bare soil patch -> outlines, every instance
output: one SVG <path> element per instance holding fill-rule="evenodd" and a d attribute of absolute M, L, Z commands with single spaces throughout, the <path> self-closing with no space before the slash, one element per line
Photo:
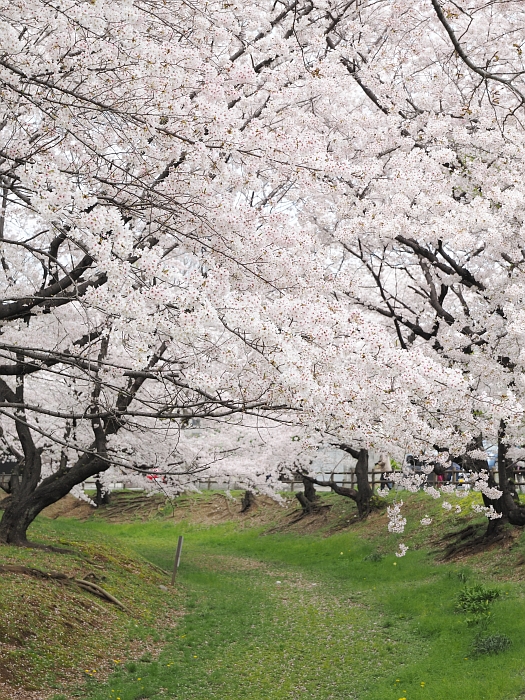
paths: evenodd
<path fill-rule="evenodd" d="M 206 492 L 199 494 L 183 495 L 171 501 L 160 494 L 149 495 L 144 493 L 113 492 L 110 504 L 96 508 L 69 495 L 43 511 L 43 515 L 50 518 L 69 517 L 84 520 L 90 517 L 99 517 L 114 523 L 124 523 L 160 517 L 176 522 L 189 521 L 195 524 L 210 525 L 232 522 L 249 527 L 268 526 L 268 533 L 291 532 L 310 534 L 321 532 L 327 536 L 355 525 L 358 521 L 356 508 L 353 502 L 332 494 L 323 494 L 324 503 L 318 512 L 303 514 L 300 505 L 293 494 L 285 494 L 279 502 L 263 495 L 257 495 L 249 509 L 242 513 L 242 496 L 232 497 L 220 492 Z M 384 529 L 386 522 L 385 514 L 377 511 L 369 519 L 371 536 L 377 535 L 379 530 Z"/>
<path fill-rule="evenodd" d="M 46 508 L 42 511 L 42 515 L 53 520 L 59 517 L 73 517 L 82 520 L 89 518 L 96 509 L 85 501 L 81 501 L 69 494 L 57 502 Z"/>

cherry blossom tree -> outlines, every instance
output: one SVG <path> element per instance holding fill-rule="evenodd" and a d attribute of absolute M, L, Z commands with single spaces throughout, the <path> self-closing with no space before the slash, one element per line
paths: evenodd
<path fill-rule="evenodd" d="M 429 357 L 440 358 L 445 366 L 459 368 L 468 384 L 477 427 L 462 466 L 477 472 L 488 467 L 482 449 L 482 437 L 498 443 L 499 463 L 499 490 L 491 477 L 483 490 L 487 512 L 521 525 L 525 522 L 525 513 L 512 496 L 507 450 L 510 445 L 522 445 L 523 365 L 523 178 L 523 112 L 524 92 L 522 46 L 523 6 L 519 3 L 504 4 L 473 2 L 461 6 L 433 1 L 426 3 L 381 3 L 362 7 L 363 41 L 345 46 L 348 64 L 358 71 L 357 80 L 368 98 L 367 126 L 356 119 L 353 140 L 358 161 L 346 205 L 333 198 L 332 215 L 317 220 L 324 236 L 328 237 L 337 253 L 338 270 L 351 269 L 354 277 L 346 292 L 347 297 L 369 311 L 394 333 L 401 348 L 425 347 Z"/>
<path fill-rule="evenodd" d="M 361 296 L 369 271 L 359 251 L 414 254 L 405 239 L 437 251 L 429 275 L 445 275 L 451 287 L 469 266 L 480 230 L 491 231 L 479 260 L 478 289 L 466 275 L 464 284 L 490 309 L 490 343 L 497 337 L 498 308 L 518 322 L 520 298 L 517 234 L 520 212 L 520 85 L 519 4 L 471 6 L 472 21 L 430 0 L 368 3 L 294 1 L 275 5 L 259 1 L 190 5 L 179 0 L 16 1 L 1 4 L 0 229 L 2 273 L 0 401 L 5 449 L 18 459 L 0 526 L 0 541 L 25 544 L 27 528 L 39 511 L 91 476 L 112 468 L 158 469 L 186 488 L 205 469 L 239 470 L 232 460 L 219 459 L 220 450 L 193 449 L 182 428 L 191 420 L 214 421 L 228 443 L 245 422 L 248 433 L 271 420 L 300 434 L 305 455 L 321 437 L 353 446 L 426 453 L 438 444 L 457 454 L 479 433 L 479 416 L 512 432 L 520 421 L 519 391 L 501 392 L 498 373 L 478 386 L 449 348 L 460 323 L 440 321 L 439 341 L 449 327 L 447 353 L 426 342 L 409 341 L 397 316 L 376 318 L 378 285 Z M 495 249 L 512 257 L 492 277 L 488 266 Z M 298 448 L 289 438 L 278 463 L 295 464 Z M 244 464 L 258 447 L 244 437 Z M 465 55 L 455 32 L 469 31 Z M 506 265 L 513 265 L 513 283 L 505 278 Z M 254 484 L 259 477 L 253 464 L 248 471 Z M 429 285 L 422 266 L 419 282 Z"/>

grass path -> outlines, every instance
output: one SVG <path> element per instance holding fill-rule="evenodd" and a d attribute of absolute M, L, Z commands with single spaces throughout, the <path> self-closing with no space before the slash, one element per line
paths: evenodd
<path fill-rule="evenodd" d="M 111 677 L 108 683 L 93 683 L 82 696 L 87 700 L 133 700 L 171 698 L 179 700 L 407 700 L 516 700 L 525 688 L 525 631 L 523 627 L 525 608 L 522 584 L 501 585 L 504 599 L 493 607 L 497 630 L 509 635 L 514 645 L 501 656 L 471 659 L 468 652 L 474 633 L 454 611 L 454 602 L 466 573 L 451 566 L 434 566 L 422 552 L 410 552 L 403 561 L 391 556 L 378 561 L 367 559 L 373 548 L 350 532 L 326 538 L 275 535 L 262 537 L 254 530 L 237 531 L 230 525 L 206 528 L 155 522 L 139 524 L 110 525 L 100 522 L 83 525 L 121 539 L 143 556 L 163 568 L 170 568 L 178 534 L 186 534 L 178 585 L 184 590 L 186 614 L 170 637 L 158 661 L 131 663 Z"/>

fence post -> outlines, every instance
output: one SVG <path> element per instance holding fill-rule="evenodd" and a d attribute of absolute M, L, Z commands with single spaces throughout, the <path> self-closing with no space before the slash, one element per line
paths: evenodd
<path fill-rule="evenodd" d="M 183 536 L 179 536 L 178 541 L 176 552 L 171 582 L 172 587 L 174 585 L 176 576 L 178 569 L 180 561 L 183 542 Z"/>

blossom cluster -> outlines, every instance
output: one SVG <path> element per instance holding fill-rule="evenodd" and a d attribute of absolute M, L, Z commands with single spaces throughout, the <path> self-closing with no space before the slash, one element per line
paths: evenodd
<path fill-rule="evenodd" d="M 406 518 L 402 516 L 401 512 L 401 508 L 403 505 L 403 501 L 399 501 L 390 506 L 387 507 L 388 524 L 388 532 L 399 534 L 403 533 L 406 525 Z"/>

